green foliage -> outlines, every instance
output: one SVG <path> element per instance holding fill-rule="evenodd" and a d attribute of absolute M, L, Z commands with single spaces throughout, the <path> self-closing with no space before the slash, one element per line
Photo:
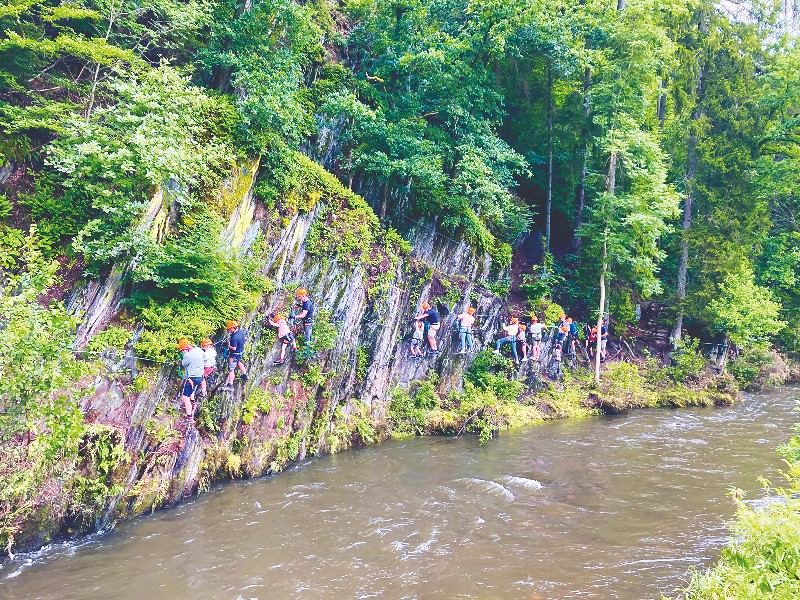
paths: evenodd
<path fill-rule="evenodd" d="M 185 300 L 170 300 L 162 305 L 151 301 L 148 305 L 137 305 L 136 310 L 138 318 L 145 327 L 141 336 L 134 346 L 137 356 L 152 360 L 169 362 L 174 359 L 178 340 L 185 336 L 196 345 L 205 337 L 209 337 L 224 325 L 229 315 L 220 313 L 199 301 Z"/>
<path fill-rule="evenodd" d="M 683 383 L 697 381 L 705 369 L 706 361 L 700 353 L 699 348 L 699 339 L 693 339 L 686 337 L 677 342 L 677 347 L 671 355 L 672 364 L 664 370 L 667 376 L 671 378 L 674 382 Z"/>
<path fill-rule="evenodd" d="M 524 273 L 522 276 L 522 282 L 519 287 L 531 307 L 536 310 L 546 303 L 553 297 L 554 291 L 558 290 L 565 283 L 565 278 L 556 272 L 553 266 L 553 259 L 551 254 L 546 254 L 542 265 L 534 265 L 532 273 Z"/>
<path fill-rule="evenodd" d="M 735 378 L 742 388 L 747 388 L 754 384 L 764 369 L 774 363 L 775 357 L 767 347 L 757 345 L 744 350 L 741 355 L 727 364 L 727 369 Z"/>
<path fill-rule="evenodd" d="M 236 107 L 241 119 L 238 130 L 239 141 L 249 153 L 258 154 L 279 150 L 287 141 L 294 145 L 311 132 L 311 108 L 302 89 L 304 68 L 321 55 L 320 30 L 313 20 L 314 8 L 288 0 L 265 0 L 255 3 L 245 11 L 235 0 L 224 0 L 215 4 L 214 25 L 209 43 L 199 56 L 206 75 L 221 89 L 236 89 Z"/>
<path fill-rule="evenodd" d="M 105 328 L 92 338 L 85 348 L 89 353 L 98 352 L 102 352 L 108 348 L 111 348 L 120 351 L 124 349 L 126 345 L 131 339 L 132 333 L 129 329 L 119 326 L 113 325 Z"/>
<path fill-rule="evenodd" d="M 510 294 L 511 288 L 511 284 L 510 279 L 504 278 L 493 282 L 482 282 L 480 285 L 487 290 L 496 295 L 502 298 L 506 297 Z"/>
<path fill-rule="evenodd" d="M 224 137 L 219 138 L 220 118 L 227 110 L 224 102 L 191 85 L 173 69 L 165 66 L 144 72 L 140 77 L 114 78 L 106 85 L 116 101 L 96 108 L 88 120 L 77 115 L 66 120 L 61 135 L 47 147 L 46 170 L 38 176 L 35 192 L 24 199 L 47 242 L 55 246 L 71 242 L 97 269 L 111 261 L 129 259 L 140 250 L 146 238 L 146 231 L 134 227 L 148 203 L 154 186 L 169 184 L 181 200 L 194 187 L 207 185 L 219 178 L 222 167 L 232 158 L 230 147 Z"/>
<path fill-rule="evenodd" d="M 37 300 L 52 282 L 58 264 L 45 261 L 37 249 L 36 232 L 32 229 L 22 254 L 26 267 L 19 275 L 9 275 L 0 293 L 0 429 L 0 461 L 5 467 L 0 474 L 0 503 L 7 508 L 0 516 L 0 544 L 10 548 L 19 525 L 33 512 L 40 485 L 49 478 L 71 473 L 75 465 L 79 444 L 86 430 L 78 402 L 85 391 L 74 383 L 88 371 L 87 364 L 76 360 L 69 351 L 76 321 L 60 304 L 45 308 Z"/>
<path fill-rule="evenodd" d="M 303 343 L 299 350 L 295 354 L 296 361 L 301 365 L 310 363 L 318 357 L 321 352 L 331 350 L 335 345 L 338 332 L 335 324 L 332 320 L 332 315 L 330 310 L 322 309 L 316 309 L 314 316 L 314 320 L 311 343 Z"/>
<path fill-rule="evenodd" d="M 242 409 L 241 421 L 247 425 L 251 425 L 258 412 L 265 414 L 269 414 L 273 406 L 272 396 L 269 392 L 258 387 L 253 387 L 246 396 L 242 404 Z"/>
<path fill-rule="evenodd" d="M 490 351 L 486 350 L 477 354 L 474 360 L 464 375 L 465 382 L 469 382 L 475 389 L 483 391 L 490 390 L 501 402 L 515 402 L 522 392 L 524 387 L 522 382 L 514 380 L 515 369 L 512 361 Z"/>
<path fill-rule="evenodd" d="M 733 343 L 739 346 L 747 347 L 760 343 L 768 343 L 769 339 L 779 334 L 786 324 L 779 317 L 780 305 L 772 300 L 772 296 L 769 290 L 755 284 L 753 271 L 748 267 L 743 267 L 740 271 L 728 274 L 720 287 L 719 295 L 711 301 L 709 308 L 713 324 L 717 331 L 728 333 Z"/>
<path fill-rule="evenodd" d="M 302 376 L 302 380 L 304 385 L 309 388 L 318 387 L 316 386 L 324 387 L 333 375 L 333 373 L 323 371 L 323 365 L 318 362 L 308 364 L 305 372 Z"/>
<path fill-rule="evenodd" d="M 356 350 L 356 375 L 359 382 L 363 382 L 366 375 L 369 360 L 368 349 L 361 343 Z"/>

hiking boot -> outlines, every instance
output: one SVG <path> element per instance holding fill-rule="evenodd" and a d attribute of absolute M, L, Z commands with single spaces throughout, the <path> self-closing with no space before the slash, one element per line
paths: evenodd
<path fill-rule="evenodd" d="M 274 365 L 281 365 L 285 364 L 285 359 L 278 359 L 273 362 Z"/>
<path fill-rule="evenodd" d="M 249 379 L 247 374 L 246 373 L 242 373 L 241 376 L 241 378 L 243 382 L 247 382 L 248 380 Z"/>
<path fill-rule="evenodd" d="M 232 385 L 225 383 L 227 384 L 225 384 L 219 388 L 219 391 L 224 392 L 231 392 L 233 388 Z"/>

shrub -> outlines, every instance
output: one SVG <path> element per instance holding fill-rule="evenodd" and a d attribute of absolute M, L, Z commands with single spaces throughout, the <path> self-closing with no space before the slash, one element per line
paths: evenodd
<path fill-rule="evenodd" d="M 681 383 L 685 383 L 691 381 L 697 381 L 705 368 L 706 361 L 699 351 L 699 340 L 687 337 L 678 341 L 676 350 L 671 354 L 672 364 L 665 369 L 665 373 L 674 381 Z"/>

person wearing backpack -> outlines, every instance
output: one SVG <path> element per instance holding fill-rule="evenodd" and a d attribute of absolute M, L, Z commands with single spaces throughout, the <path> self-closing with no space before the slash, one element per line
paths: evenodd
<path fill-rule="evenodd" d="M 545 325 L 538 322 L 538 317 L 534 314 L 529 328 L 531 339 L 531 358 L 534 362 L 538 362 L 540 358 L 541 344 Z"/>

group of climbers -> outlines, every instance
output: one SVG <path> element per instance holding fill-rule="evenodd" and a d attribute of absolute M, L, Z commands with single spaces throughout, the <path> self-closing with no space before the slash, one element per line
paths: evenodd
<path fill-rule="evenodd" d="M 529 324 L 521 323 L 518 317 L 512 316 L 508 321 L 501 324 L 504 333 L 495 343 L 494 353 L 499 354 L 504 344 L 509 344 L 515 364 L 529 360 L 539 362 L 541 358 L 541 345 L 547 326 L 538 320 L 537 315 L 532 315 Z M 412 357 L 419 358 L 424 357 L 423 341 L 427 338 L 429 348 L 428 353 L 439 353 L 436 336 L 442 324 L 438 311 L 426 300 L 422 305 L 420 312 L 414 316 L 413 321 L 410 351 Z M 553 345 L 555 360 L 560 362 L 563 355 L 575 355 L 580 338 L 578 323 L 562 312 L 556 324 L 549 326 L 554 330 Z M 454 330 L 458 332 L 458 349 L 454 354 L 462 354 L 475 351 L 473 331 L 476 320 L 474 307 L 469 306 L 462 312 L 456 315 L 453 324 Z M 586 324 L 584 328 L 584 342 L 586 351 L 592 356 L 597 340 L 597 327 Z M 608 331 L 603 319 L 601 327 L 601 361 L 605 361 Z"/>
<path fill-rule="evenodd" d="M 192 423 L 199 401 L 208 396 L 208 379 L 216 369 L 217 352 L 211 339 L 207 338 L 202 340 L 199 347 L 195 347 L 187 337 L 178 340 L 178 350 L 183 354 L 179 364 L 186 370 L 181 388 L 181 400 L 185 413 L 185 423 Z M 245 383 L 248 379 L 247 370 L 243 361 L 247 335 L 236 320 L 227 321 L 226 328 L 228 334 L 226 350 L 227 360 L 227 377 L 220 391 L 232 391 L 237 370 Z M 292 316 L 292 323 L 302 327 L 304 343 L 311 343 L 313 322 L 315 309 L 314 304 L 305 288 L 299 288 L 296 292 L 300 312 Z M 278 339 L 281 343 L 280 357 L 274 364 L 284 364 L 287 345 L 291 344 L 295 352 L 298 348 L 288 317 L 279 313 L 273 313 L 268 316 L 268 323 L 278 329 Z"/>
<path fill-rule="evenodd" d="M 188 338 L 183 337 L 178 342 L 178 350 L 183 354 L 180 363 L 185 370 L 185 375 L 181 390 L 181 400 L 184 407 L 186 422 L 192 422 L 199 401 L 208 396 L 208 379 L 216 369 L 217 352 L 211 339 L 207 338 L 202 340 L 199 347 L 195 347 Z M 247 372 L 242 360 L 246 341 L 244 332 L 235 321 L 230 321 L 225 325 L 229 335 L 227 346 L 228 362 L 228 372 L 226 382 L 221 390 L 226 391 L 231 390 L 236 371 L 240 371 L 242 380 L 247 381 Z"/>

